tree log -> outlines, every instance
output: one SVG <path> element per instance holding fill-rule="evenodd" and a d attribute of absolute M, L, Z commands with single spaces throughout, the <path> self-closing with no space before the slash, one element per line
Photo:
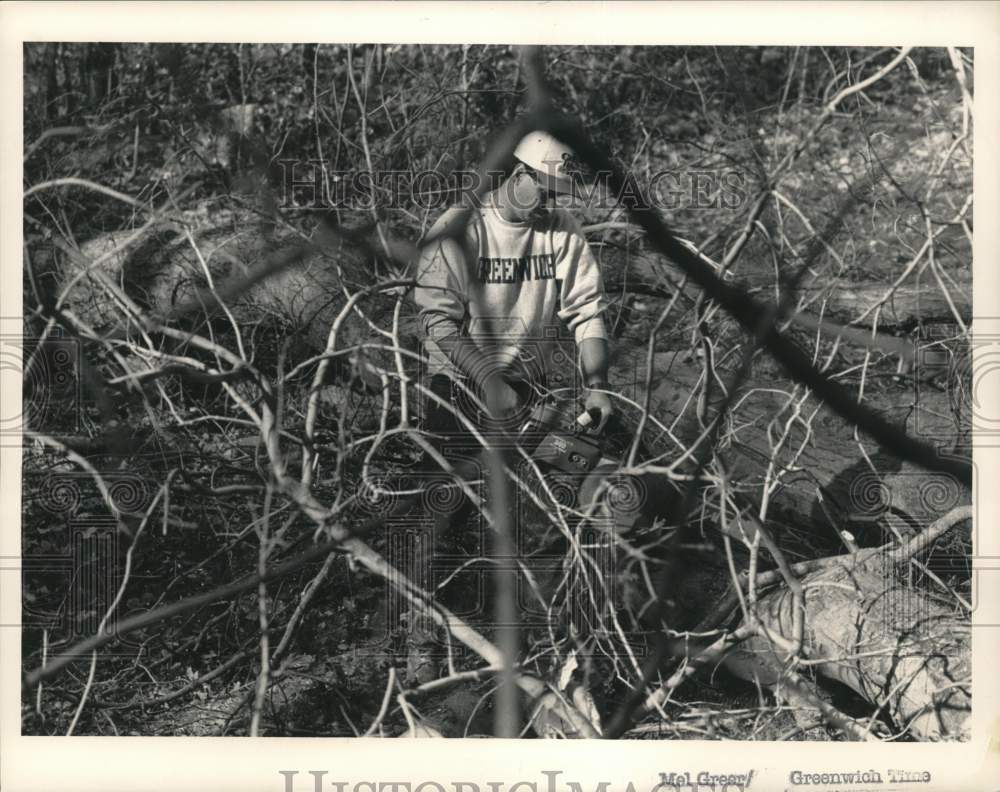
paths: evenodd
<path fill-rule="evenodd" d="M 818 661 L 817 670 L 822 675 L 845 685 L 892 719 L 896 726 L 920 740 L 968 739 L 971 708 L 971 625 L 946 607 L 902 581 L 887 553 L 864 551 L 802 576 L 800 581 L 803 589 L 804 653 Z M 765 637 L 754 636 L 734 649 L 727 658 L 726 666 L 739 676 L 770 686 L 781 686 L 780 666 L 789 660 L 786 653 Z M 795 602 L 792 592 L 783 586 L 760 598 L 757 613 L 767 631 L 787 642 L 792 639 Z"/>
<path fill-rule="evenodd" d="M 82 321 L 102 333 L 124 325 L 122 308 L 91 272 L 97 270 L 117 285 L 145 311 L 170 319 L 201 320 L 207 315 L 221 319 L 220 327 L 226 327 L 226 317 L 212 298 L 213 288 L 240 324 L 274 319 L 286 334 L 298 333 L 307 347 L 318 353 L 325 348 L 330 327 L 352 294 L 379 282 L 373 262 L 341 239 L 318 244 L 273 227 L 269 222 L 246 212 L 219 211 L 211 214 L 187 212 L 178 220 L 160 223 L 136 241 L 132 230 L 103 234 L 82 245 L 79 254 L 63 257 L 60 289 L 68 289 L 64 305 Z M 391 329 L 394 296 L 375 292 L 358 303 L 358 311 L 350 311 L 340 328 L 338 350 L 362 343 L 388 344 L 388 340 L 374 331 L 359 310 L 380 328 Z M 414 318 L 403 316 L 399 335 L 405 346 L 412 346 L 415 338 Z M 369 354 L 391 367 L 391 354 L 373 352 Z"/>
<path fill-rule="evenodd" d="M 881 328 L 908 328 L 922 322 L 954 322 L 955 311 L 966 324 L 972 321 L 972 276 L 969 270 L 949 273 L 949 293 L 947 299 L 936 279 L 931 274 L 911 275 L 885 299 L 892 286 L 891 282 L 871 280 L 853 281 L 831 276 L 808 278 L 796 288 L 797 310 L 807 315 L 818 316 L 844 324 L 854 322 L 885 300 L 878 318 Z M 684 277 L 673 265 L 648 255 L 638 254 L 629 257 L 626 264 L 612 256 L 606 261 L 604 272 L 606 289 L 612 294 L 636 294 L 662 298 L 670 297 Z M 771 302 L 776 300 L 774 272 L 769 271 L 751 276 L 736 274 L 726 279 L 734 285 Z M 698 287 L 689 284 L 684 287 L 685 296 L 691 303 L 698 297 Z M 861 326 L 870 330 L 871 314 Z"/>
<path fill-rule="evenodd" d="M 916 522 L 924 525 L 948 509 L 971 501 L 971 492 L 949 475 L 923 471 L 884 453 L 863 434 L 856 442 L 851 424 L 809 396 L 797 410 L 789 395 L 804 396 L 778 369 L 762 364 L 740 388 L 720 438 L 720 449 L 725 453 L 735 489 L 760 504 L 768 487 L 769 518 L 780 517 L 794 526 L 835 540 L 835 529 L 873 527 L 891 511 L 903 512 Z M 684 453 L 703 431 L 696 412 L 703 385 L 702 359 L 687 350 L 655 353 L 651 380 L 650 413 L 669 433 L 649 420 L 643 438 L 664 457 L 658 464 L 668 465 Z M 902 384 L 880 389 L 868 387 L 865 399 L 888 419 L 913 434 L 931 437 L 953 448 L 965 429 L 954 415 L 949 393 L 932 388 Z M 620 346 L 610 378 L 616 392 L 641 404 L 645 393 L 646 349 L 640 346 Z M 715 382 L 707 415 L 712 416 L 722 400 L 722 386 Z M 637 409 L 622 406 L 633 426 L 640 419 Z M 718 373 L 724 384 L 733 374 L 728 368 Z M 879 471 L 876 475 L 870 468 L 865 454 Z"/>

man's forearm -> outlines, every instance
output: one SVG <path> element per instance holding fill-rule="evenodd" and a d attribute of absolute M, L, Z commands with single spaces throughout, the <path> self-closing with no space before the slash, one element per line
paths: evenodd
<path fill-rule="evenodd" d="M 457 332 L 434 339 L 439 347 L 453 364 L 463 373 L 468 376 L 476 387 L 485 388 L 486 380 L 495 367 L 478 347 L 472 339 Z"/>
<path fill-rule="evenodd" d="M 584 338 L 579 346 L 581 365 L 585 385 L 589 386 L 599 383 L 607 382 L 609 367 L 609 347 L 606 339 L 598 337 Z"/>
<path fill-rule="evenodd" d="M 472 339 L 457 332 L 439 336 L 435 340 L 438 346 L 453 364 L 479 387 L 485 386 L 485 381 L 495 368 Z M 584 384 L 588 386 L 607 382 L 610 358 L 608 341 L 603 338 L 594 337 L 584 339 L 579 346 L 581 367 L 584 378 Z"/>

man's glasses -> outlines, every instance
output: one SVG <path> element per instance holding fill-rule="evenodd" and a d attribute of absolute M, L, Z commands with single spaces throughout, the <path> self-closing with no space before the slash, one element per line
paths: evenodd
<path fill-rule="evenodd" d="M 546 197 L 553 202 L 557 201 L 560 195 L 558 191 L 550 188 L 542 174 L 535 169 L 526 166 L 525 171 L 532 179 L 539 190 L 545 193 Z"/>

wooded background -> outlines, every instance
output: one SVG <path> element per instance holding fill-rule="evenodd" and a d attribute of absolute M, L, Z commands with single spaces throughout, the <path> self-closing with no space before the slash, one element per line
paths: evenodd
<path fill-rule="evenodd" d="M 502 46 L 42 43 L 25 45 L 24 168 L 24 734 L 488 734 L 502 655 L 487 625 L 451 621 L 457 640 L 451 679 L 437 688 L 409 690 L 398 677 L 402 637 L 393 619 L 404 598 L 420 598 L 385 565 L 395 559 L 394 483 L 417 475 L 422 397 L 411 267 L 420 238 L 461 193 L 402 178 L 399 190 L 356 173 L 455 174 L 509 163 L 511 121 L 526 118 L 593 142 L 578 148 L 590 169 L 628 174 L 640 197 L 667 183 L 666 206 L 610 200 L 576 210 L 606 278 L 618 408 L 656 456 L 633 461 L 632 474 L 671 498 L 650 532 L 615 541 L 570 525 L 543 491 L 524 515 L 527 535 L 561 530 L 572 548 L 550 589 L 529 580 L 539 618 L 523 627 L 518 669 L 524 734 L 737 739 L 952 739 L 965 737 L 970 699 L 967 631 L 972 607 L 970 437 L 977 420 L 971 352 L 972 53 L 958 48 L 554 47 L 525 52 Z M 579 598 L 591 603 L 585 623 L 568 626 Z M 540 491 L 519 473 L 514 492 Z"/>

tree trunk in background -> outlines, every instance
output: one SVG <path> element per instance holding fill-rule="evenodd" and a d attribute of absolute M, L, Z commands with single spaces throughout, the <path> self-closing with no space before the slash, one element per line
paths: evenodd
<path fill-rule="evenodd" d="M 66 107 L 65 116 L 72 116 L 76 110 L 76 99 L 70 66 L 70 55 L 60 46 L 59 61 L 63 76 L 63 92 L 66 98 Z"/>
<path fill-rule="evenodd" d="M 114 66 L 120 45 L 115 43 L 91 43 L 86 46 L 83 67 L 88 100 L 91 107 L 96 108 L 113 90 L 115 84 L 114 75 Z"/>
<path fill-rule="evenodd" d="M 314 75 L 314 65 L 318 44 L 305 44 L 302 49 L 301 58 L 301 68 L 304 81 L 304 90 L 305 100 L 311 102 L 315 88 Z"/>
<path fill-rule="evenodd" d="M 57 101 L 59 92 L 57 66 L 59 45 L 55 43 L 51 43 L 46 46 L 45 53 L 45 77 L 46 81 L 45 112 L 46 118 L 51 119 L 59 116 Z"/>

